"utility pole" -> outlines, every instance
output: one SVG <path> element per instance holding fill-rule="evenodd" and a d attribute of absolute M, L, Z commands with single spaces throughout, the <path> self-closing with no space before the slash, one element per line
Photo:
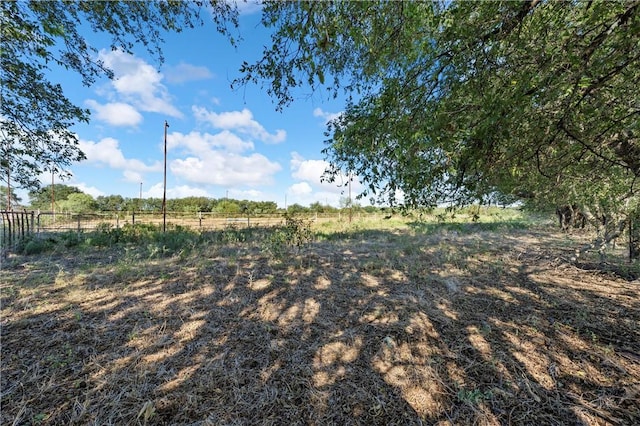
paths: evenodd
<path fill-rule="evenodd" d="M 165 119 L 164 128 L 164 173 L 163 196 L 162 208 L 163 214 L 163 232 L 166 232 L 166 176 L 167 154 L 167 129 L 169 125 Z"/>
<path fill-rule="evenodd" d="M 10 168 L 8 164 L 7 167 L 7 211 L 12 211 L 11 198 L 11 179 Z"/>
<path fill-rule="evenodd" d="M 352 210 L 353 205 L 351 195 L 351 182 L 352 176 L 350 172 L 348 175 L 348 180 L 349 200 L 349 223 L 353 222 L 352 221 Z"/>
<path fill-rule="evenodd" d="M 54 181 L 54 177 L 55 167 L 52 167 L 51 173 L 52 175 L 51 194 L 51 208 L 53 216 L 53 222 L 55 222 L 55 198 Z"/>

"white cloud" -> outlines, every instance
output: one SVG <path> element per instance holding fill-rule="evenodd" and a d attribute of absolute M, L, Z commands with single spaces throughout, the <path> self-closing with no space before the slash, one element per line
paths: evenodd
<path fill-rule="evenodd" d="M 208 192 L 201 188 L 196 188 L 185 185 L 175 187 L 167 189 L 167 196 L 171 198 L 181 198 L 193 196 L 200 197 L 208 197 Z"/>
<path fill-rule="evenodd" d="M 135 126 L 142 122 L 143 118 L 141 114 L 133 107 L 126 103 L 118 102 L 108 103 L 103 105 L 90 98 L 84 103 L 95 111 L 95 117 L 99 120 L 114 126 Z"/>
<path fill-rule="evenodd" d="M 201 107 L 193 106 L 192 110 L 196 119 L 209 124 L 215 128 L 236 131 L 257 139 L 266 143 L 280 143 L 286 141 L 286 131 L 281 129 L 276 130 L 273 134 L 269 133 L 261 124 L 254 120 L 252 112 L 246 108 L 241 111 L 234 111 L 218 113 L 208 111 L 207 109 Z"/>
<path fill-rule="evenodd" d="M 207 133 L 192 132 L 188 134 L 183 134 L 176 132 L 167 136 L 167 145 L 173 150 L 182 149 L 185 158 L 171 160 L 170 167 L 172 174 L 193 183 L 226 186 L 265 185 L 273 183 L 273 175 L 281 170 L 281 166 L 261 154 L 255 153 L 248 155 L 243 153 L 254 150 L 253 143 L 245 141 L 226 130 L 214 135 Z"/>
<path fill-rule="evenodd" d="M 317 185 L 321 185 L 321 177 L 329 165 L 329 163 L 323 160 L 306 160 L 297 153 L 293 151 L 291 154 L 292 158 L 290 164 L 292 172 L 292 177 L 299 180 L 310 182 Z"/>
<path fill-rule="evenodd" d="M 136 171 L 128 170 L 124 170 L 123 175 L 124 176 L 126 181 L 129 182 L 143 182 L 143 178 L 142 174 Z"/>
<path fill-rule="evenodd" d="M 292 152 L 290 162 L 291 176 L 295 179 L 308 184 L 314 191 L 313 195 L 321 199 L 339 197 L 345 196 L 348 191 L 348 181 L 347 176 L 337 176 L 336 181 L 332 183 L 321 180 L 325 170 L 329 167 L 329 163 L 323 160 L 307 160 L 296 152 Z M 357 176 L 353 176 L 351 183 L 352 196 L 354 197 L 364 189 Z M 297 186 L 296 189 L 301 189 Z M 296 185 L 294 184 L 290 189 Z"/>
<path fill-rule="evenodd" d="M 274 183 L 272 175 L 281 169 L 280 165 L 272 162 L 264 156 L 256 153 L 248 156 L 211 151 L 199 157 L 189 157 L 185 159 L 173 160 L 170 165 L 171 171 L 174 175 L 181 177 L 191 182 L 203 184 L 213 184 L 223 186 L 262 185 Z"/>
<path fill-rule="evenodd" d="M 209 69 L 203 66 L 197 66 L 181 62 L 178 65 L 167 67 L 165 73 L 167 82 L 179 84 L 189 81 L 194 81 L 210 79 L 214 76 L 209 70 Z"/>
<path fill-rule="evenodd" d="M 104 138 L 98 142 L 79 140 L 79 148 L 84 152 L 87 157 L 86 162 L 90 164 L 103 165 L 116 169 L 122 169 L 125 179 L 130 182 L 138 182 L 142 181 L 142 177 L 141 173 L 148 172 L 156 172 L 162 170 L 162 164 L 158 162 L 148 165 L 137 159 L 127 159 L 120 150 L 119 143 L 116 139 L 110 138 Z"/>
<path fill-rule="evenodd" d="M 330 121 L 334 120 L 340 117 L 342 113 L 343 112 L 336 113 L 332 113 L 324 111 L 320 108 L 319 107 L 314 109 L 313 114 L 315 117 L 319 117 L 323 118 L 326 123 Z"/>
<path fill-rule="evenodd" d="M 245 151 L 254 149 L 253 143 L 245 141 L 230 132 L 226 130 L 214 135 L 207 133 L 202 134 L 198 132 L 191 132 L 188 134 L 184 134 L 177 132 L 172 133 L 167 136 L 167 148 L 172 149 L 183 148 L 192 153 L 206 152 L 215 149 L 220 149 L 235 153 L 240 153 Z"/>
<path fill-rule="evenodd" d="M 83 192 L 90 195 L 95 198 L 99 196 L 103 196 L 106 194 L 95 187 L 86 185 L 87 184 L 81 183 L 68 183 L 68 185 L 77 187 L 79 189 Z"/>
<path fill-rule="evenodd" d="M 186 185 L 180 185 L 182 186 L 168 187 L 166 192 L 167 198 L 173 199 L 193 196 L 202 197 L 209 197 L 210 195 L 203 189 Z M 164 193 L 162 181 L 151 186 L 148 191 L 143 191 L 143 198 L 162 198 Z"/>
<path fill-rule="evenodd" d="M 165 114 L 174 117 L 182 117 L 182 113 L 171 104 L 171 99 L 166 88 L 161 82 L 164 76 L 144 60 L 119 50 L 108 51 L 103 49 L 99 52 L 98 57 L 106 66 L 114 72 L 114 79 L 110 82 L 117 94 L 140 110 Z"/>
<path fill-rule="evenodd" d="M 287 191 L 288 194 L 297 195 L 307 195 L 312 193 L 313 191 L 312 187 L 306 182 L 302 182 L 291 185 Z"/>
<path fill-rule="evenodd" d="M 251 189 L 253 190 L 233 190 L 229 191 L 229 196 L 235 199 L 239 199 L 243 200 L 243 199 L 259 201 L 263 200 L 268 199 L 262 191 Z"/>

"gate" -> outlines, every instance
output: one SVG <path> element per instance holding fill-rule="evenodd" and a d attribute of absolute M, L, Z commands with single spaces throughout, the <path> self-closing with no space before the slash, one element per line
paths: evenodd
<path fill-rule="evenodd" d="M 25 211 L 0 211 L 0 251 L 4 252 L 4 251 L 14 247 L 19 242 L 26 237 L 35 233 L 35 214 L 33 211 L 29 212 Z"/>

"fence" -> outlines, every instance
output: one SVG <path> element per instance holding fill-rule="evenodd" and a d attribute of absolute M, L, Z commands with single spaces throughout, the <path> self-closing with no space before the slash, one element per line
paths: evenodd
<path fill-rule="evenodd" d="M 35 212 L 19 211 L 0 211 L 0 251 L 6 248 L 12 247 L 22 239 L 35 232 Z"/>
<path fill-rule="evenodd" d="M 24 237 L 32 234 L 39 235 L 43 233 L 71 231 L 81 232 L 94 230 L 100 226 L 106 225 L 115 228 L 120 228 L 128 224 L 152 224 L 156 226 L 162 226 L 163 222 L 162 212 L 125 212 L 121 211 L 113 212 L 86 213 L 26 211 L 20 212 L 5 212 L 0 212 L 2 219 L 1 229 L 3 245 L 11 246 Z M 191 229 L 206 231 L 224 229 L 231 226 L 236 227 L 270 227 L 284 224 L 284 217 L 280 214 L 267 214 L 233 215 L 209 212 L 186 213 L 182 212 L 167 212 L 166 221 L 168 226 L 176 225 Z M 338 213 L 305 213 L 296 216 L 316 222 L 336 220 L 347 220 L 349 215 Z"/>

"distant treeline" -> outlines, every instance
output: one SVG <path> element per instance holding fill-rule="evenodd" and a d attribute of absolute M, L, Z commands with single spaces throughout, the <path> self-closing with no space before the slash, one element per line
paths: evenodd
<path fill-rule="evenodd" d="M 117 195 L 99 196 L 95 198 L 75 187 L 56 183 L 53 187 L 49 185 L 38 190 L 29 192 L 30 205 L 24 207 L 37 210 L 47 211 L 52 210 L 52 201 L 55 205 L 55 211 L 67 211 L 79 213 L 102 211 L 162 211 L 162 198 L 130 198 Z M 212 198 L 191 196 L 177 199 L 167 199 L 167 211 L 176 212 L 212 212 L 239 215 L 244 214 L 273 214 L 285 211 L 279 207 L 275 201 L 262 201 L 240 200 L 225 198 L 216 199 Z M 307 206 L 296 204 L 289 205 L 286 210 L 294 213 L 310 212 L 327 213 L 338 212 L 343 209 L 351 207 L 358 211 L 375 212 L 381 209 L 372 206 L 362 207 L 356 204 L 350 205 L 348 200 L 344 200 L 339 208 L 315 202 Z"/>

